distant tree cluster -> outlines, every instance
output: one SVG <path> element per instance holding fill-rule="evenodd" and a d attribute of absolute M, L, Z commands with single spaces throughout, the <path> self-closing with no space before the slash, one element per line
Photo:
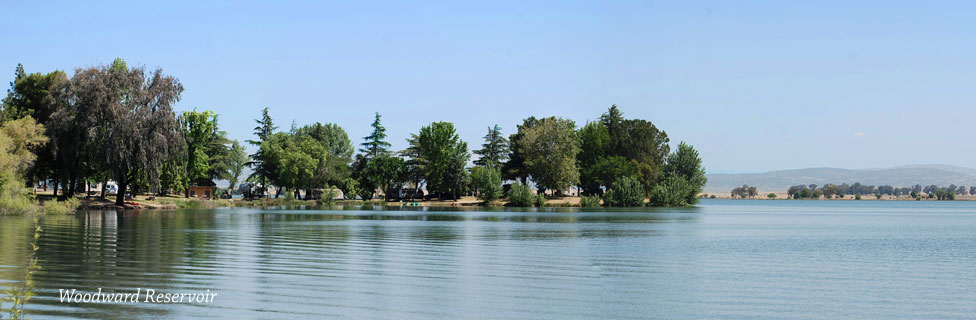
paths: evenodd
<path fill-rule="evenodd" d="M 953 184 L 947 187 L 941 187 L 934 185 L 923 187 L 917 184 L 911 187 L 895 187 L 888 185 L 877 186 L 869 185 L 863 185 L 859 183 L 849 184 L 846 183 L 841 185 L 829 184 L 819 187 L 815 184 L 791 186 L 787 191 L 788 197 L 795 199 L 818 199 L 822 197 L 825 199 L 830 199 L 836 197 L 841 198 L 847 195 L 873 195 L 879 199 L 883 196 L 902 196 L 907 195 L 913 198 L 919 198 L 924 193 L 929 198 L 936 198 L 939 200 L 954 200 L 956 195 L 976 195 L 976 185 L 968 189 L 964 187 L 959 187 Z"/>
<path fill-rule="evenodd" d="M 732 198 L 753 198 L 758 195 L 756 187 L 743 184 L 743 186 L 735 188 L 731 191 Z"/>

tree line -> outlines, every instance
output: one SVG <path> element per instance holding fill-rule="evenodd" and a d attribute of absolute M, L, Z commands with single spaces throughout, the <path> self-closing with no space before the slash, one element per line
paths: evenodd
<path fill-rule="evenodd" d="M 254 140 L 245 141 L 257 150 L 249 156 L 240 142 L 228 139 L 213 111 L 174 112 L 172 105 L 180 100 L 183 86 L 175 77 L 164 74 L 161 69 L 130 68 L 123 59 L 116 59 L 112 64 L 78 69 L 70 78 L 62 71 L 27 74 L 19 64 L 0 109 L 0 123 L 9 134 L 0 136 L 0 146 L 8 151 L 3 163 L 12 162 L 0 176 L 0 192 L 48 183 L 60 199 L 73 197 L 95 183 L 117 182 L 116 204 L 122 205 L 126 193 L 188 194 L 190 186 L 206 184 L 218 179 L 228 180 L 234 188 L 242 181 L 248 197 L 281 196 L 282 191 L 309 198 L 322 189 L 338 188 L 349 198 L 371 199 L 378 193 L 389 199 L 415 196 L 422 189 L 427 191 L 426 198 L 455 199 L 471 193 L 488 202 L 512 195 L 512 190 L 528 190 L 530 181 L 540 195 L 558 195 L 576 186 L 591 200 L 614 206 L 654 205 L 675 206 L 695 204 L 706 179 L 697 150 L 683 142 L 672 153 L 667 134 L 645 119 L 626 119 L 615 104 L 598 119 L 578 128 L 573 121 L 558 117 L 528 118 L 516 127 L 516 132 L 506 137 L 498 125 L 489 127 L 471 168 L 472 153 L 451 122 L 432 122 L 406 138 L 406 150 L 392 150 L 380 114 L 376 112 L 370 135 L 363 137 L 357 153 L 343 127 L 333 123 L 315 123 L 280 131 L 266 107 L 254 127 Z M 241 177 L 247 166 L 254 172 L 248 177 Z M 502 185 L 505 180 L 516 182 L 509 188 Z M 268 193 L 273 185 L 277 191 L 273 195 Z"/>
<path fill-rule="evenodd" d="M 873 195 L 878 198 L 880 198 L 885 195 L 892 196 L 900 196 L 907 195 L 913 198 L 920 198 L 923 192 L 929 198 L 936 198 L 939 200 L 954 200 L 956 195 L 976 195 L 976 185 L 969 188 L 963 187 L 959 187 L 953 184 L 946 187 L 931 185 L 924 187 L 918 184 L 911 187 L 894 187 L 890 185 L 875 186 L 858 183 L 850 184 L 845 183 L 840 185 L 832 184 L 827 184 L 819 187 L 815 184 L 791 186 L 787 191 L 788 197 L 796 199 L 818 199 L 822 197 L 826 199 L 830 199 L 835 197 L 842 198 L 846 195 L 854 195 L 857 197 L 864 195 Z"/>

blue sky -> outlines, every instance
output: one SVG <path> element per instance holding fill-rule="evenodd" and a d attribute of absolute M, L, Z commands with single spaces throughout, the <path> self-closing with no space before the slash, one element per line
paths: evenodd
<path fill-rule="evenodd" d="M 498 123 L 508 135 L 524 117 L 556 115 L 576 120 L 579 125 L 597 118 L 611 104 L 618 104 L 628 118 L 646 118 L 667 132 L 675 145 L 682 139 L 699 148 L 709 172 L 749 172 L 808 167 L 872 168 L 917 163 L 943 163 L 976 168 L 973 125 L 976 115 L 976 26 L 974 2 L 867 1 L 587 1 L 436 1 L 424 2 L 310 1 L 103 3 L 33 1 L 0 5 L 0 82 L 9 82 L 17 63 L 23 63 L 28 72 L 45 72 L 110 63 L 116 56 L 178 77 L 186 88 L 178 110 L 203 109 L 219 112 L 221 125 L 233 139 L 248 140 L 261 109 L 268 106 L 281 129 L 287 130 L 292 123 L 333 122 L 342 125 L 356 144 L 368 133 L 373 112 L 381 112 L 394 148 L 404 148 L 406 137 L 431 121 L 453 121 L 471 148 L 477 148 L 488 126 Z"/>

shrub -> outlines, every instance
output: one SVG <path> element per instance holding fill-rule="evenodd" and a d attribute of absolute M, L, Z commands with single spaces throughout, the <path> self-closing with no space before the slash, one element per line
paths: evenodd
<path fill-rule="evenodd" d="M 337 194 L 335 191 L 335 188 L 331 187 L 327 187 L 323 192 L 320 197 L 317 201 L 317 204 L 330 206 L 334 203 L 334 199 Z"/>
<path fill-rule="evenodd" d="M 857 193 L 855 196 L 855 200 L 861 200 L 861 196 L 860 193 Z"/>
<path fill-rule="evenodd" d="M 766 196 L 768 197 L 766 198 L 773 199 L 777 198 L 777 195 L 774 193 L 770 193 Z"/>
<path fill-rule="evenodd" d="M 686 206 L 691 204 L 687 202 L 686 195 L 690 188 L 688 182 L 682 177 L 673 176 L 665 179 L 655 186 L 652 190 L 650 200 L 650 204 L 654 206 L 661 206 L 665 207 L 676 206 Z"/>
<path fill-rule="evenodd" d="M 48 201 L 43 204 L 43 213 L 48 214 L 59 215 L 68 213 L 73 212 L 80 206 L 80 201 L 76 198 L 72 197 L 62 201 L 53 201 L 55 200 Z"/>
<path fill-rule="evenodd" d="M 591 195 L 593 196 L 583 196 L 581 199 L 580 203 L 581 207 L 586 208 L 593 208 L 598 207 L 601 205 L 600 200 L 601 202 L 600 196 L 596 195 Z"/>
<path fill-rule="evenodd" d="M 642 206 L 644 201 L 645 192 L 640 182 L 633 178 L 625 176 L 619 178 L 611 185 L 611 189 L 607 192 L 604 198 L 604 205 L 612 207 L 631 207 Z"/>
<path fill-rule="evenodd" d="M 533 204 L 537 207 L 542 207 L 546 205 L 546 199 L 544 195 L 545 194 L 537 194 L 535 197 Z"/>
<path fill-rule="evenodd" d="M 509 201 L 509 205 L 519 207 L 531 207 L 533 202 L 535 198 L 531 191 L 529 187 L 520 183 L 516 183 L 511 186 L 508 196 Z"/>
<path fill-rule="evenodd" d="M 471 179 L 472 187 L 476 189 L 478 198 L 487 202 L 491 202 L 500 198 L 502 194 L 501 177 L 500 171 L 496 169 L 479 166 L 477 166 L 471 169 Z"/>

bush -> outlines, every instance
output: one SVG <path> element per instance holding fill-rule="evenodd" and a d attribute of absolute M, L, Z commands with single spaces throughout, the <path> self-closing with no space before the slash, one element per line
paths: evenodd
<path fill-rule="evenodd" d="M 479 166 L 471 168 L 471 175 L 470 175 L 472 187 L 477 191 L 478 198 L 487 202 L 491 202 L 500 198 L 502 194 L 502 181 L 500 171 L 496 169 Z"/>
<path fill-rule="evenodd" d="M 591 208 L 600 207 L 601 203 L 599 202 L 601 201 L 600 196 L 596 195 L 591 195 L 593 196 L 583 196 L 581 199 L 580 203 L 581 207 L 586 208 Z"/>
<path fill-rule="evenodd" d="M 855 195 L 855 200 L 861 200 L 861 197 L 860 193 L 859 193 Z"/>
<path fill-rule="evenodd" d="M 635 207 L 643 205 L 645 193 L 643 186 L 635 178 L 625 176 L 619 178 L 611 185 L 611 189 L 607 192 L 604 198 L 604 205 L 612 207 Z"/>
<path fill-rule="evenodd" d="M 546 198 L 545 198 L 544 194 L 538 194 L 535 196 L 534 205 L 537 207 L 541 207 L 545 206 L 546 202 Z"/>
<path fill-rule="evenodd" d="M 43 204 L 43 212 L 46 214 L 58 215 L 70 213 L 75 211 L 80 205 L 80 200 L 72 197 L 67 199 L 64 201 L 53 201 L 55 200 L 48 201 Z"/>
<path fill-rule="evenodd" d="M 655 206 L 669 207 L 672 206 L 684 206 L 691 205 L 687 200 L 686 196 L 691 187 L 683 177 L 673 176 L 665 179 L 655 186 L 652 190 L 650 201 L 650 205 Z"/>
<path fill-rule="evenodd" d="M 531 191 L 529 187 L 520 183 L 516 183 L 511 186 L 508 196 L 510 206 L 523 207 L 531 207 L 533 202 L 535 198 Z"/>
<path fill-rule="evenodd" d="M 323 192 L 317 202 L 318 205 L 323 205 L 330 206 L 334 203 L 334 199 L 337 194 L 334 187 L 327 187 Z"/>
<path fill-rule="evenodd" d="M 774 193 L 770 193 L 766 196 L 768 197 L 766 198 L 773 199 L 777 198 L 777 195 Z"/>

